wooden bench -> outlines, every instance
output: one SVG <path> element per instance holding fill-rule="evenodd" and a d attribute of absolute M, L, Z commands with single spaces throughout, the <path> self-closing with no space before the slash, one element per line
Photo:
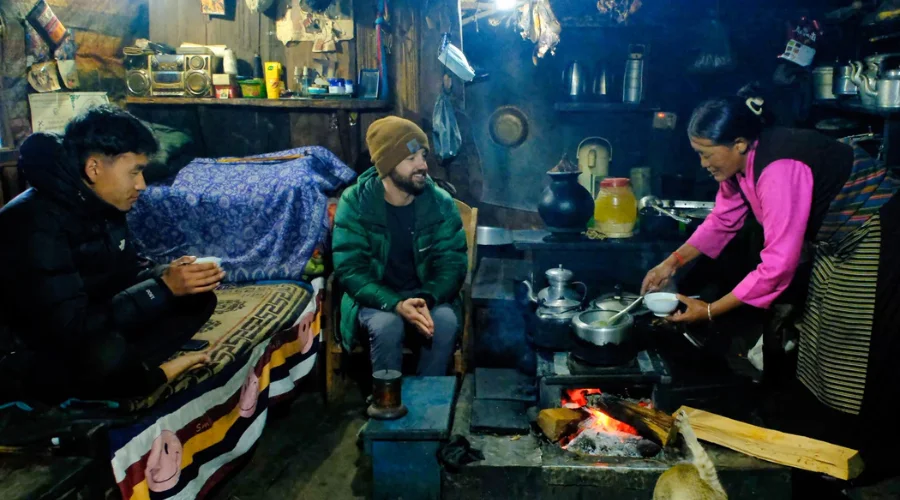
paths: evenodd
<path fill-rule="evenodd" d="M 476 234 L 478 209 L 469 206 L 459 200 L 455 200 L 462 219 L 467 241 L 468 253 L 468 272 L 462 291 L 464 306 L 464 317 L 462 321 L 462 334 L 459 347 L 454 354 L 454 372 L 459 375 L 468 372 L 471 359 L 472 333 L 472 311 L 471 294 L 473 275 L 476 263 L 476 251 L 477 245 Z M 323 331 L 325 338 L 325 391 L 327 400 L 332 401 L 339 393 L 336 376 L 343 374 L 342 363 L 346 356 L 339 341 L 340 331 L 340 291 L 336 288 L 333 275 L 329 280 L 326 290 L 326 304 L 323 317 L 327 316 L 327 322 Z M 353 351 L 353 355 L 364 354 L 364 349 L 358 346 Z M 409 348 L 404 348 L 404 355 L 412 354 Z"/>

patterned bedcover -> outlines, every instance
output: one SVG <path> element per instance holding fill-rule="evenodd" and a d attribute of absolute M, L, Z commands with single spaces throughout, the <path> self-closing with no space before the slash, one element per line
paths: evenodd
<path fill-rule="evenodd" d="M 146 402 L 133 402 L 135 409 L 153 404 L 135 424 L 109 431 L 111 460 L 114 476 L 124 499 L 201 498 L 231 470 L 236 459 L 246 453 L 259 438 L 265 425 L 269 405 L 290 394 L 298 382 L 313 371 L 321 339 L 321 305 L 324 294 L 324 280 L 318 277 L 309 285 L 282 283 L 236 287 L 217 292 L 220 299 L 216 312 L 207 325 L 196 337 L 219 341 L 212 355 L 214 362 L 209 368 L 193 371 Z M 271 335 L 285 317 L 291 326 Z"/>
<path fill-rule="evenodd" d="M 224 162 L 206 158 L 195 159 L 178 173 L 171 185 L 150 185 L 128 216 L 129 227 L 142 255 L 163 263 L 187 255 L 220 257 L 228 274 L 225 281 L 240 282 L 267 280 L 302 280 L 305 266 L 316 248 L 326 242 L 329 230 L 327 201 L 329 195 L 353 180 L 355 173 L 327 149 L 320 147 L 305 147 L 257 156 L 240 162 Z M 298 154 L 303 157 L 291 160 L 275 159 Z"/>

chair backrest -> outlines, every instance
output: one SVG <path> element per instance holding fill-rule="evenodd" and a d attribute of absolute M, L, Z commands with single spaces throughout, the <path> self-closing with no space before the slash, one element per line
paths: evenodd
<path fill-rule="evenodd" d="M 461 217 L 466 235 L 468 250 L 468 269 L 471 273 L 475 266 L 477 243 L 476 239 L 477 217 L 478 209 L 469 206 L 459 200 L 454 200 Z"/>

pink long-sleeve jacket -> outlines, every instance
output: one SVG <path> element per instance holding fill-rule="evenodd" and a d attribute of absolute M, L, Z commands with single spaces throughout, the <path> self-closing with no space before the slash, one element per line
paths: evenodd
<path fill-rule="evenodd" d="M 764 247 L 761 253 L 761 264 L 741 281 L 733 291 L 734 295 L 745 304 L 767 309 L 790 284 L 798 266 L 811 209 L 813 192 L 813 175 L 809 166 L 799 161 L 784 159 L 768 164 L 755 183 L 754 167 L 755 150 L 751 150 L 746 157 L 747 166 L 744 172 L 735 176 L 736 184 L 728 181 L 720 183 L 713 211 L 687 242 L 709 257 L 716 258 L 743 225 L 749 209 L 762 225 L 764 232 Z M 744 192 L 745 201 L 740 191 Z"/>

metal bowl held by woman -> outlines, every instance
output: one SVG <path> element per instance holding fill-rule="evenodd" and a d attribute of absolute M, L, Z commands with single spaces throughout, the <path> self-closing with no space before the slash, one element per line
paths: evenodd
<path fill-rule="evenodd" d="M 604 366 L 625 364 L 636 356 L 637 346 L 632 334 L 634 319 L 630 314 L 626 313 L 619 317 L 612 325 L 609 321 L 617 312 L 592 309 L 577 314 L 572 320 L 572 324 L 575 346 L 571 351 L 574 356 L 589 364 Z"/>

